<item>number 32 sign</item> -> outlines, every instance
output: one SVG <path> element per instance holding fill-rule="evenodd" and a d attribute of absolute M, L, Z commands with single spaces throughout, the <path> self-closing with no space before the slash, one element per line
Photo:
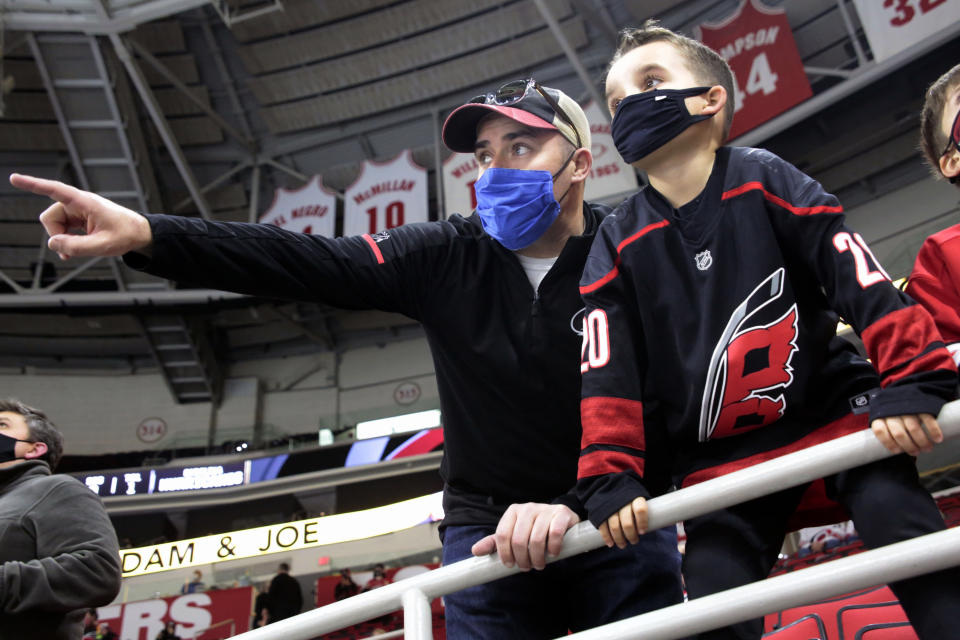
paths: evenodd
<path fill-rule="evenodd" d="M 955 25 L 960 19 L 960 0 L 853 0 L 873 53 L 875 61 L 879 62 L 914 44 L 921 42 L 942 29 Z M 951 65 L 946 63 L 945 68 Z"/>
<path fill-rule="evenodd" d="M 812 95 L 785 11 L 764 6 L 759 0 L 744 0 L 736 12 L 718 24 L 701 24 L 698 28 L 700 41 L 719 53 L 729 64 L 734 73 L 736 86 L 735 99 L 735 113 L 729 139 L 733 139 L 805 100 Z"/>

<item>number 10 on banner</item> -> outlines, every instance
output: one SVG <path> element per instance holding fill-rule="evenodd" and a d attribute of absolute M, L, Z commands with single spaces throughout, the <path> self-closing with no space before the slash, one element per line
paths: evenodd
<path fill-rule="evenodd" d="M 401 201 L 395 201 L 386 205 L 383 212 L 384 218 L 381 225 L 380 213 L 377 206 L 371 207 L 366 210 L 369 220 L 369 234 L 374 234 L 378 231 L 393 228 L 404 225 L 404 203 Z"/>

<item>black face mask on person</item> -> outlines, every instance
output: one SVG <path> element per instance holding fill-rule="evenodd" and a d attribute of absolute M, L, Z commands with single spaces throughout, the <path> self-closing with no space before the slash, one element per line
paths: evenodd
<path fill-rule="evenodd" d="M 685 103 L 685 98 L 703 94 L 709 91 L 712 87 L 695 87 L 687 89 L 656 89 L 628 96 L 622 100 L 616 111 L 611 124 L 611 132 L 615 146 L 625 162 L 632 163 L 644 158 L 664 145 L 694 124 L 712 117 L 712 114 L 693 115 L 689 113 Z"/>
<path fill-rule="evenodd" d="M 22 442 L 31 443 L 32 441 L 13 438 L 4 434 L 0 434 L 0 462 L 6 462 L 18 459 L 15 453 L 15 447 L 17 442 Z"/>

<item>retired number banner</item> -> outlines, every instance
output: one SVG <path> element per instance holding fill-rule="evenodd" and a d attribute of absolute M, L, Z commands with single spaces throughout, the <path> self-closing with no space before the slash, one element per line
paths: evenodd
<path fill-rule="evenodd" d="M 447 217 L 457 214 L 467 217 L 476 207 L 476 198 L 474 185 L 478 177 L 479 166 L 473 154 L 459 153 L 453 153 L 443 161 L 443 184 L 445 213 Z"/>
<path fill-rule="evenodd" d="M 735 114 L 728 139 L 733 139 L 787 110 L 810 97 L 812 92 L 784 10 L 767 7 L 757 0 L 744 0 L 736 12 L 718 24 L 702 24 L 698 27 L 700 40 L 720 54 L 729 64 L 734 73 L 736 86 Z"/>
<path fill-rule="evenodd" d="M 331 237 L 335 235 L 336 199 L 335 193 L 325 188 L 322 182 L 322 177 L 317 175 L 301 188 L 289 190 L 280 188 L 275 191 L 274 200 L 270 207 L 260 218 L 260 222 L 274 225 L 292 231 Z"/>
<path fill-rule="evenodd" d="M 365 161 L 358 178 L 344 193 L 344 236 L 350 236 L 375 233 L 414 222 L 424 222 L 428 221 L 427 173 L 425 169 L 414 162 L 410 151 L 406 150 L 390 161 L 383 163 Z"/>
<path fill-rule="evenodd" d="M 960 0 L 854 0 L 858 13 L 876 62 L 879 62 L 925 39 L 943 29 L 956 25 L 960 18 Z M 957 61 L 944 62 L 944 69 L 948 68 Z"/>

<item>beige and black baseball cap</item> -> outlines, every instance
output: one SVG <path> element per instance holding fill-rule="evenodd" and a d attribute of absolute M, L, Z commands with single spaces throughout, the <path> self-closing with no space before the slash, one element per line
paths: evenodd
<path fill-rule="evenodd" d="M 442 127 L 442 138 L 446 146 L 454 152 L 474 153 L 478 123 L 485 115 L 494 112 L 533 128 L 556 130 L 576 147 L 591 149 L 591 140 L 589 123 L 580 105 L 560 90 L 539 85 L 530 79 L 504 85 L 498 92 L 479 96 L 450 113 Z M 553 101 L 553 105 L 542 95 L 541 90 Z"/>

